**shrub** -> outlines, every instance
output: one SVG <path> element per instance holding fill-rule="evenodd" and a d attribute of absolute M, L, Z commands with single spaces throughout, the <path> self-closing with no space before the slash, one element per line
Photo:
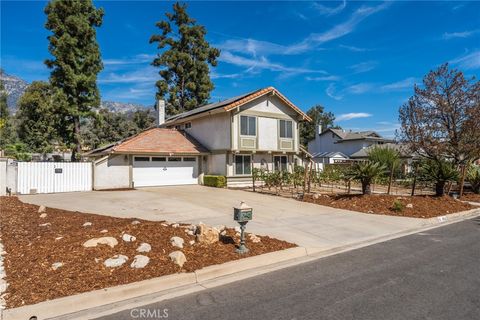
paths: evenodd
<path fill-rule="evenodd" d="M 467 174 L 467 181 L 471 184 L 473 192 L 477 194 L 479 194 L 480 192 L 480 166 L 471 166 Z"/>
<path fill-rule="evenodd" d="M 393 211 L 398 212 L 402 212 L 404 210 L 404 206 L 402 202 L 398 200 L 396 200 L 393 202 L 392 209 Z"/>
<path fill-rule="evenodd" d="M 221 188 L 226 187 L 226 178 L 225 176 L 209 175 L 205 175 L 203 181 L 204 179 L 204 185 L 207 186 Z"/>
<path fill-rule="evenodd" d="M 435 190 L 436 196 L 443 196 L 446 183 L 452 181 L 452 182 L 458 180 L 458 172 L 452 162 L 447 160 L 437 160 L 427 159 L 423 160 L 420 166 L 420 175 L 422 180 L 436 183 L 435 184 Z"/>

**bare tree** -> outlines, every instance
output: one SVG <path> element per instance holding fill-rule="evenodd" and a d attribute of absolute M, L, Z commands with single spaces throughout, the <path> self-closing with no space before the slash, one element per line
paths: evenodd
<path fill-rule="evenodd" d="M 399 110 L 399 120 L 401 124 L 401 130 L 400 137 L 402 141 L 408 143 L 413 151 L 417 152 L 427 158 L 438 161 L 445 158 L 452 159 L 454 164 L 462 166 L 471 161 L 480 158 L 480 83 L 474 78 L 466 79 L 461 71 L 449 68 L 448 64 L 444 64 L 436 70 L 429 73 L 424 77 L 422 87 L 415 85 L 414 94 Z"/>

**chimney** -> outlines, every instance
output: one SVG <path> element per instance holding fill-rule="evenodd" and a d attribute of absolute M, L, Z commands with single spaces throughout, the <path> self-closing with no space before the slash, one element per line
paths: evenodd
<path fill-rule="evenodd" d="M 165 100 L 157 100 L 156 113 L 156 126 L 159 127 L 165 122 Z"/>
<path fill-rule="evenodd" d="M 317 131 L 319 136 L 323 131 L 321 130 L 323 129 L 321 124 L 317 124 Z"/>

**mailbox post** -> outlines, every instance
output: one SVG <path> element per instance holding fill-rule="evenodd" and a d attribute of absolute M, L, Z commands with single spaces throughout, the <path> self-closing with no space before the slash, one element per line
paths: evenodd
<path fill-rule="evenodd" d="M 250 250 L 245 246 L 245 236 L 244 232 L 248 221 L 252 220 L 253 213 L 253 209 L 246 204 L 246 203 L 242 201 L 238 207 L 234 207 L 234 220 L 238 222 L 240 224 L 241 234 L 240 241 L 240 245 L 238 249 L 236 249 L 236 253 L 242 254 L 246 253 Z"/>

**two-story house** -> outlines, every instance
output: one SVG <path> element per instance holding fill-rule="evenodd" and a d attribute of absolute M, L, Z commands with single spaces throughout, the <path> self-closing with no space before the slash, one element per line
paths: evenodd
<path fill-rule="evenodd" d="M 308 150 L 312 155 L 315 162 L 327 164 L 328 163 L 332 163 L 336 160 L 343 160 L 351 158 L 352 155 L 370 146 L 394 142 L 391 140 L 383 137 L 374 131 L 366 131 L 356 132 L 330 128 L 322 130 L 321 126 L 317 126 L 315 139 L 309 142 L 308 146 Z"/>
<path fill-rule="evenodd" d="M 94 182 L 94 189 L 169 185 L 202 183 L 203 174 L 223 175 L 227 177 L 228 186 L 251 184 L 252 167 L 268 170 L 293 170 L 293 164 L 301 162 L 301 153 L 299 133 L 299 122 L 312 120 L 277 90 L 271 86 L 216 103 L 209 104 L 174 116 L 164 120 L 165 106 L 163 101 L 159 102 L 157 108 L 157 126 L 125 140 L 91 152 L 87 156 L 95 159 Z"/>

